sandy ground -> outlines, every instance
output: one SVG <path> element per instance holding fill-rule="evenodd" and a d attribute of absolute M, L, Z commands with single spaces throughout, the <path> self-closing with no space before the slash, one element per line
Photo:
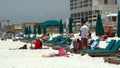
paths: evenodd
<path fill-rule="evenodd" d="M 25 43 L 19 41 L 13 42 L 13 41 L 9 39 L 6 41 L 1 41 L 0 39 L 0 68 L 120 68 L 120 65 L 112 64 L 110 64 L 106 62 L 104 62 L 103 57 L 91 57 L 86 54 L 87 55 L 82 56 L 79 54 L 73 54 L 73 57 L 69 52 L 70 56 L 69 54 L 70 57 L 69 58 L 67 57 L 54 57 L 46 58 L 40 57 L 45 54 L 56 53 L 59 51 L 55 50 L 51 49 L 53 48 L 46 49 L 30 50 L 32 49 L 20 50 L 9 50 L 9 48 L 15 49 L 13 48 L 18 48 L 24 45 Z M 106 41 L 102 41 L 101 41 L 99 45 L 99 46 L 104 48 L 107 44 Z M 108 41 L 113 38 L 109 38 L 107 41 Z M 31 44 L 27 44 L 29 48 L 30 45 Z M 119 39 L 115 37 L 114 39 Z M 95 36 L 92 37 L 96 38 Z"/>

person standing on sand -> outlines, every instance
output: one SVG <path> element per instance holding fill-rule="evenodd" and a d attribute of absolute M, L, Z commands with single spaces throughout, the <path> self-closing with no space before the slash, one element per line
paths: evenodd
<path fill-rule="evenodd" d="M 88 48 L 87 44 L 88 38 L 89 28 L 86 24 L 86 21 L 84 21 L 81 23 L 82 25 L 80 29 L 81 39 L 81 43 L 82 49 L 87 49 Z"/>

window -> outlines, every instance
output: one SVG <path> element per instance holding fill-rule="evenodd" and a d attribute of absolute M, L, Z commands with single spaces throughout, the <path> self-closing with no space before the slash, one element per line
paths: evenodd
<path fill-rule="evenodd" d="M 92 20 L 95 21 L 96 21 L 96 19 Z"/>
<path fill-rule="evenodd" d="M 108 4 L 108 0 L 104 0 L 104 4 Z"/>
<path fill-rule="evenodd" d="M 77 13 L 78 17 L 80 17 L 80 13 Z"/>
<path fill-rule="evenodd" d="M 92 15 L 92 11 L 89 11 L 89 15 Z"/>
<path fill-rule="evenodd" d="M 112 19 L 114 21 L 116 21 L 116 16 L 113 16 Z"/>
<path fill-rule="evenodd" d="M 84 7 L 87 7 L 88 5 L 89 4 L 84 4 Z"/>
<path fill-rule="evenodd" d="M 101 13 L 100 12 L 100 10 L 95 10 L 95 14 Z"/>
<path fill-rule="evenodd" d="M 71 13 L 71 17 L 74 17 L 73 13 L 72 15 Z"/>
<path fill-rule="evenodd" d="M 85 16 L 88 16 L 88 12 L 85 12 Z"/>
<path fill-rule="evenodd" d="M 81 16 L 84 17 L 84 12 L 81 12 Z"/>
<path fill-rule="evenodd" d="M 85 17 L 85 20 L 88 21 L 88 17 Z"/>
<path fill-rule="evenodd" d="M 89 20 L 89 23 L 92 23 L 92 20 Z"/>
<path fill-rule="evenodd" d="M 85 0 L 84 3 L 88 3 L 88 0 Z"/>

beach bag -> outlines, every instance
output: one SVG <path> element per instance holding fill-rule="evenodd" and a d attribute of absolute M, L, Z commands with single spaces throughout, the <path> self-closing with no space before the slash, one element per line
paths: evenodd
<path fill-rule="evenodd" d="M 64 56 L 68 54 L 67 53 L 66 50 L 62 47 L 60 47 L 58 51 L 58 55 L 60 56 Z"/>

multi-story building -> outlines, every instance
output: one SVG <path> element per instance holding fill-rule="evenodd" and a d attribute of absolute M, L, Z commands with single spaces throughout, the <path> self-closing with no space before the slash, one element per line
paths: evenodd
<path fill-rule="evenodd" d="M 10 20 L 0 20 L 0 31 L 3 31 L 5 26 L 9 26 L 10 25 L 9 21 L 10 23 Z M 9 27 L 8 28 L 9 30 Z"/>
<path fill-rule="evenodd" d="M 80 23 L 81 22 L 81 18 L 84 18 L 87 22 L 91 24 L 91 26 L 95 26 L 98 13 L 99 14 L 100 13 L 104 22 L 102 23 L 105 23 L 104 19 L 106 16 L 106 15 L 114 13 L 117 13 L 119 8 L 118 3 L 117 5 L 117 0 L 70 0 L 70 9 L 72 20 L 73 18 L 73 23 Z"/>

